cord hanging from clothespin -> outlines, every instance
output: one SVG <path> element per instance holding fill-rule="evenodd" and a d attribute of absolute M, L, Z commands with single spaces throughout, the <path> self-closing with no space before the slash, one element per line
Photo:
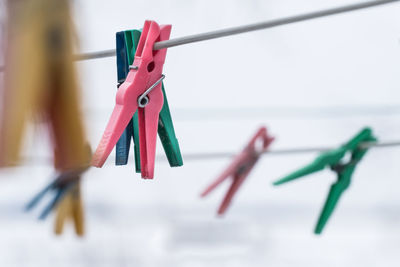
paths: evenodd
<path fill-rule="evenodd" d="M 224 214 L 231 202 L 235 194 L 254 167 L 260 157 L 260 155 L 266 151 L 271 143 L 273 142 L 274 138 L 269 136 L 265 127 L 261 127 L 250 140 L 249 142 L 240 154 L 237 155 L 232 162 L 224 172 L 209 186 L 206 189 L 201 195 L 203 198 L 207 195 L 219 185 L 224 181 L 230 177 L 232 178 L 232 182 L 218 210 L 218 214 L 220 215 Z M 261 147 L 257 146 L 260 141 Z"/>
<path fill-rule="evenodd" d="M 178 141 L 176 137 L 165 91 L 163 82 L 162 84 L 163 102 L 163 106 L 159 115 L 158 129 L 158 133 L 169 162 L 171 167 L 182 166 L 183 163 Z M 141 31 L 137 30 L 129 30 L 127 31 L 117 32 L 116 35 L 118 78 L 118 87 L 124 82 L 129 72 L 129 66 L 133 64 L 134 58 L 141 34 Z M 129 154 L 131 139 L 134 141 L 135 163 L 136 172 L 141 172 L 140 159 L 140 151 L 138 113 L 136 111 L 133 117 L 128 124 L 116 145 L 116 165 L 126 165 L 127 163 Z"/>
<path fill-rule="evenodd" d="M 10 36 L 7 48 L 7 67 L 5 75 L 5 88 L 0 121 L 1 125 L 0 140 L 0 166 L 5 167 L 18 165 L 25 130 L 29 121 L 34 117 L 44 123 L 49 129 L 54 156 L 54 166 L 62 179 L 62 183 L 58 178 L 48 186 L 30 203 L 32 207 L 46 192 L 55 190 L 56 196 L 42 213 L 41 217 L 45 218 L 59 203 L 63 205 L 66 196 L 73 194 L 80 196 L 79 185 L 79 177 L 89 166 L 91 156 L 90 149 L 87 142 L 81 114 L 81 107 L 78 84 L 73 59 L 73 45 L 75 41 L 75 35 L 70 13 L 70 0 L 36 0 L 34 1 L 9 1 L 9 30 Z M 77 234 L 83 234 L 83 230 L 79 230 Z M 83 229 L 83 222 L 79 229 Z"/>
<path fill-rule="evenodd" d="M 274 185 L 279 185 L 302 177 L 322 170 L 326 167 L 330 167 L 333 171 L 337 173 L 337 181 L 332 185 L 314 231 L 317 234 L 321 234 L 337 203 L 339 199 L 344 191 L 349 187 L 352 175 L 356 167 L 368 150 L 368 146 L 364 146 L 360 143 L 376 142 L 377 140 L 373 135 L 371 128 L 365 128 L 358 133 L 358 134 L 345 144 L 338 148 L 321 154 L 312 163 L 297 171 L 275 182 Z M 343 162 L 345 157 L 349 152 L 352 156 L 348 162 Z"/>
<path fill-rule="evenodd" d="M 92 165 L 98 167 L 102 167 L 104 163 L 134 115 L 137 110 L 138 114 L 139 137 L 140 151 L 141 178 L 152 179 L 154 175 L 154 169 L 157 134 L 160 114 L 164 103 L 161 83 L 165 76 L 162 74 L 162 70 L 166 55 L 166 48 L 154 52 L 153 47 L 155 42 L 169 39 L 171 29 L 171 25 L 164 25 L 160 27 L 155 21 L 146 21 L 137 47 L 134 61 L 125 80 L 118 89 L 116 99 L 116 104 L 108 124 L 99 144 L 94 154 L 92 161 Z"/>

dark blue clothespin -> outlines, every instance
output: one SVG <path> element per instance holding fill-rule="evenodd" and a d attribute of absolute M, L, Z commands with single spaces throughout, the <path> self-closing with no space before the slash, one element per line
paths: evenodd
<path fill-rule="evenodd" d="M 138 116 L 136 112 L 125 129 L 119 140 L 116 145 L 116 156 L 115 165 L 126 165 L 128 161 L 129 153 L 130 149 L 131 139 L 138 141 L 134 143 L 135 165 L 136 172 L 140 173 L 140 161 L 139 140 L 139 136 L 138 127 L 134 128 L 134 125 L 138 125 Z M 118 88 L 125 80 L 125 79 L 129 72 L 129 62 L 128 53 L 129 53 L 125 36 L 126 32 L 122 31 L 116 33 L 116 48 L 117 66 L 118 84 Z M 140 31 L 133 31 L 130 40 L 134 43 L 136 48 L 138 42 L 140 38 Z M 134 52 L 133 50 L 132 55 L 134 57 L 135 50 Z"/>

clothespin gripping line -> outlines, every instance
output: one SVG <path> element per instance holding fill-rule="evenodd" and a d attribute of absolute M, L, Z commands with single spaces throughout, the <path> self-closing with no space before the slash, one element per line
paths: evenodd
<path fill-rule="evenodd" d="M 175 133 L 164 85 L 162 83 L 161 88 L 163 96 L 163 105 L 159 114 L 158 127 L 157 131 L 168 160 L 171 167 L 183 166 L 183 161 L 179 146 L 179 143 Z M 142 30 L 125 30 L 127 31 L 117 32 L 116 35 L 117 67 L 118 87 L 125 81 L 130 70 L 138 70 L 138 67 L 134 65 L 134 58 L 139 44 L 140 38 L 142 34 Z M 132 118 L 126 127 L 115 147 L 116 156 L 115 161 L 115 165 L 126 165 L 128 161 L 131 139 L 133 139 L 134 159 L 136 172 L 141 172 L 140 147 L 139 134 L 140 136 L 139 125 L 139 117 L 138 112 L 135 112 Z"/>
<path fill-rule="evenodd" d="M 275 185 L 279 185 L 302 177 L 322 170 L 327 166 L 337 174 L 337 180 L 331 187 L 323 208 L 314 231 L 317 234 L 321 234 L 341 195 L 350 185 L 352 175 L 357 165 L 366 153 L 368 149 L 376 143 L 377 139 L 372 134 L 372 130 L 368 128 L 364 128 L 361 132 L 354 137 L 347 143 L 336 149 L 323 153 L 315 159 L 312 163 L 293 173 L 273 183 Z M 349 151 L 351 154 L 351 159 L 346 163 L 341 162 Z"/>
<path fill-rule="evenodd" d="M 371 1 L 358 3 L 314 12 L 268 21 L 225 29 L 193 35 L 172 39 L 169 41 L 160 41 L 154 44 L 154 50 L 162 49 L 190 43 L 219 38 L 242 33 L 285 25 L 330 16 L 364 9 L 394 3 L 400 1 L 400 0 L 379 0 L 375 1 Z M 74 56 L 74 60 L 78 61 L 112 57 L 116 56 L 116 52 L 113 48 L 108 50 L 79 54 Z M 4 66 L 0 66 L 0 72 L 3 72 L 5 68 Z"/>
<path fill-rule="evenodd" d="M 136 70 L 130 70 L 125 81 L 118 90 L 116 98 L 116 104 L 110 118 L 99 144 L 93 156 L 91 163 L 94 166 L 101 167 L 104 163 L 134 114 L 138 112 L 139 128 L 140 160 L 142 178 L 148 179 L 152 179 L 154 175 L 154 169 L 156 145 L 157 134 L 159 115 L 163 105 L 163 96 L 161 84 L 158 84 L 149 94 L 150 104 L 144 109 L 139 107 L 137 101 L 140 96 L 155 83 L 159 80 L 162 74 L 162 69 L 166 55 L 166 50 L 162 50 L 156 53 L 153 52 L 153 45 L 156 40 L 165 40 L 169 38 L 171 26 L 167 25 L 159 26 L 155 21 L 146 21 L 138 45 L 135 55 L 134 65 L 139 66 Z"/>

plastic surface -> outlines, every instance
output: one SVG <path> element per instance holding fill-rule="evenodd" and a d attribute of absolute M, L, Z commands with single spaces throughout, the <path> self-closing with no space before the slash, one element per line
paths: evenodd
<path fill-rule="evenodd" d="M 161 84 L 157 85 L 148 95 L 150 101 L 145 108 L 138 108 L 137 99 L 142 94 L 160 78 L 162 74 L 162 69 L 166 55 L 166 50 L 153 51 L 153 46 L 156 41 L 166 40 L 170 37 L 171 25 L 160 26 L 156 23 L 152 21 L 146 21 L 143 28 L 143 32 L 138 45 L 133 65 L 138 69 L 131 69 L 128 74 L 125 81 L 117 91 L 116 104 L 108 124 L 102 138 L 92 159 L 92 165 L 98 167 L 102 166 L 125 129 L 135 112 L 138 111 L 141 171 L 142 177 L 146 179 L 152 179 L 154 175 L 154 169 L 157 133 L 159 114 L 163 105 L 163 96 L 161 88 Z"/>
<path fill-rule="evenodd" d="M 182 166 L 183 162 L 178 141 L 176 137 L 165 91 L 163 83 L 162 85 L 162 89 L 164 100 L 162 109 L 159 115 L 158 134 L 159 136 L 171 167 Z M 124 81 L 129 69 L 129 65 L 133 64 L 134 57 L 140 36 L 141 36 L 141 31 L 137 30 L 129 30 L 124 32 L 118 32 L 116 36 L 117 50 L 118 82 L 120 83 Z M 130 147 L 131 137 L 134 141 L 135 163 L 135 168 L 136 172 L 141 172 L 140 161 L 139 134 L 138 116 L 136 112 L 135 114 L 124 131 L 116 146 L 116 165 L 126 165 L 128 160 Z"/>
<path fill-rule="evenodd" d="M 46 204 L 38 219 L 45 220 L 49 214 L 57 208 L 57 211 L 54 230 L 56 234 L 61 234 L 63 229 L 64 221 L 70 218 L 72 218 L 75 224 L 75 228 L 77 235 L 83 235 L 84 233 L 83 208 L 80 187 L 80 179 L 82 172 L 86 170 L 84 169 L 76 171 L 68 171 L 60 174 L 48 185 L 35 196 L 32 199 L 26 206 L 25 210 L 29 211 L 35 207 L 46 194 L 53 194 L 53 196 L 48 204 Z"/>
<path fill-rule="evenodd" d="M 265 127 L 261 127 L 251 139 L 247 145 L 241 153 L 236 156 L 232 162 L 216 180 L 209 186 L 206 189 L 201 195 L 203 198 L 207 195 L 226 179 L 232 176 L 232 183 L 227 192 L 218 210 L 218 214 L 220 215 L 224 214 L 227 209 L 232 201 L 233 197 L 249 174 L 257 162 L 261 154 L 266 151 L 274 139 L 267 134 L 267 130 Z M 257 143 L 260 139 L 261 143 L 261 149 L 257 148 Z"/>
<path fill-rule="evenodd" d="M 72 187 L 69 189 L 67 194 L 59 204 L 57 210 L 54 228 L 54 232 L 58 235 L 62 234 L 64 227 L 66 221 L 70 219 L 73 222 L 76 234 L 79 236 L 84 236 L 84 211 L 82 201 L 81 193 L 80 182 L 72 183 Z"/>
<path fill-rule="evenodd" d="M 132 55 L 128 49 L 127 39 L 125 36 L 127 32 L 116 32 L 116 45 L 117 65 L 118 83 L 119 85 L 124 82 L 126 77 L 129 72 L 129 65 L 133 63 L 134 54 L 134 50 Z M 116 146 L 116 158 L 115 165 L 126 165 L 128 161 L 131 139 L 134 138 L 134 134 L 133 119 L 131 119 L 117 143 Z M 135 160 L 139 162 L 136 165 L 136 171 L 140 170 L 140 159 L 136 160 L 138 156 L 135 156 Z M 135 112 L 135 117 L 137 122 L 137 116 Z M 138 140 L 138 131 L 136 137 Z M 136 42 L 138 42 L 138 38 Z M 137 146 L 137 150 L 139 149 Z M 139 34 L 140 37 L 140 31 Z"/>
<path fill-rule="evenodd" d="M 314 231 L 317 234 L 321 234 L 337 203 L 342 194 L 350 185 L 352 175 L 358 163 L 364 156 L 368 149 L 360 147 L 360 144 L 364 142 L 373 142 L 377 140 L 373 135 L 371 128 L 365 128 L 345 144 L 337 149 L 323 153 L 315 159 L 312 163 L 297 171 L 275 182 L 274 185 L 279 185 L 302 177 L 324 169 L 324 168 L 329 167 L 338 174 L 337 182 L 332 185 Z M 351 153 L 351 159 L 346 163 L 341 162 L 348 152 Z"/>
<path fill-rule="evenodd" d="M 74 30 L 71 22 L 70 5 L 69 1 L 38 0 L 36 1 L 24 1 L 20 3 L 11 5 L 9 29 L 10 36 L 7 47 L 8 64 L 4 79 L 6 84 L 4 96 L 1 100 L 0 124 L 0 166 L 13 166 L 19 163 L 21 146 L 28 123 L 33 117 L 40 118 L 46 122 L 49 127 L 54 153 L 56 170 L 69 170 L 89 165 L 90 156 L 87 152 L 86 139 L 81 113 L 81 106 L 79 94 L 80 89 L 78 85 L 73 57 Z"/>

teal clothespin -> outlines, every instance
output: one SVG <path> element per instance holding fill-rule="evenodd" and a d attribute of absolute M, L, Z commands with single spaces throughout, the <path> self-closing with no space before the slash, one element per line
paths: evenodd
<path fill-rule="evenodd" d="M 314 162 L 295 172 L 275 182 L 274 185 L 279 185 L 322 170 L 326 167 L 329 166 L 338 176 L 337 182 L 332 185 L 314 231 L 316 234 L 320 234 L 322 231 L 333 211 L 341 195 L 350 185 L 352 175 L 357 165 L 364 156 L 368 149 L 369 148 L 362 143 L 376 142 L 378 140 L 373 136 L 371 128 L 365 128 L 361 131 L 347 143 L 336 149 L 323 153 L 314 160 Z M 347 162 L 341 162 L 347 153 L 351 153 L 351 159 Z"/>
<path fill-rule="evenodd" d="M 166 94 L 164 88 L 164 84 L 162 84 L 162 90 L 164 98 L 164 103 L 161 111 L 159 115 L 158 132 L 161 141 L 168 160 L 171 167 L 183 166 L 183 162 L 178 141 L 176 137 L 173 125 Z M 141 172 L 140 161 L 138 116 L 136 112 L 127 127 L 126 131 L 126 136 L 123 135 L 116 147 L 117 153 L 116 161 L 117 165 L 126 165 L 129 152 L 130 141 L 128 142 L 124 139 L 128 138 L 130 140 L 132 135 L 134 143 L 135 165 L 136 172 Z M 129 66 L 133 64 L 137 46 L 142 32 L 138 30 L 129 30 L 124 32 L 127 61 Z M 117 45 L 119 37 L 117 32 Z M 117 67 L 121 70 L 121 65 Z"/>
<path fill-rule="evenodd" d="M 129 72 L 128 54 L 127 54 L 125 32 L 116 32 L 116 53 L 118 85 L 116 86 L 119 87 L 125 80 Z M 116 156 L 115 161 L 115 165 L 126 165 L 128 161 L 131 140 L 134 136 L 133 131 L 133 119 L 131 119 L 120 138 L 117 143 L 115 147 Z"/>
<path fill-rule="evenodd" d="M 48 205 L 47 204 L 42 212 L 39 217 L 39 219 L 43 220 L 47 218 L 47 217 L 58 205 L 79 180 L 79 174 L 74 172 L 65 172 L 60 174 L 50 183 L 43 189 L 34 196 L 25 207 L 25 211 L 29 211 L 33 209 L 45 196 L 48 193 L 54 192 L 54 196 Z"/>

